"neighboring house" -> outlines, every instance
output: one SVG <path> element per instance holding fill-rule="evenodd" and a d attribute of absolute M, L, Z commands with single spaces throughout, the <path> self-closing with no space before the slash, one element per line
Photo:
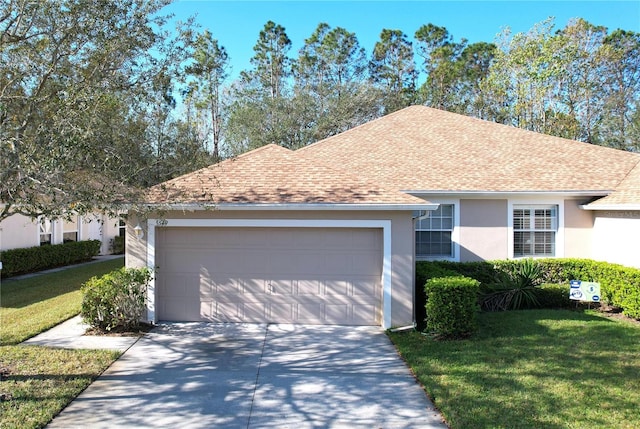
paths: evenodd
<path fill-rule="evenodd" d="M 101 240 L 100 254 L 111 254 L 111 240 L 118 235 L 124 235 L 125 225 L 122 220 L 101 215 L 74 216 L 70 219 L 49 219 L 45 217 L 34 219 L 18 214 L 14 214 L 0 222 L 0 251 L 18 248 L 24 248 L 52 244 L 58 244 L 70 241 Z"/>
<path fill-rule="evenodd" d="M 416 259 L 441 259 L 467 261 L 527 257 L 570 257 L 593 258 L 640 267 L 640 155 L 549 136 L 416 105 L 293 152 L 272 144 L 150 188 L 147 202 L 158 211 L 133 220 L 128 229 L 127 265 L 155 267 L 156 279 L 149 289 L 148 319 L 313 323 L 396 326 L 408 325 L 414 321 L 414 268 Z M 144 230 L 135 239 L 133 224 Z"/>

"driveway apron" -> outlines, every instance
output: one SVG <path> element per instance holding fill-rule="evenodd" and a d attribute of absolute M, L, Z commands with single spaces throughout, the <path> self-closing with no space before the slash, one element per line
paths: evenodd
<path fill-rule="evenodd" d="M 49 424 L 49 428 L 293 428 L 446 428 L 442 419 L 395 350 L 389 339 L 379 327 L 187 323 L 167 323 L 160 325 L 137 342 Z"/>

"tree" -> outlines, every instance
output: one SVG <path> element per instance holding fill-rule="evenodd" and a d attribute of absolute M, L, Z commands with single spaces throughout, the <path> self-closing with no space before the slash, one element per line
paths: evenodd
<path fill-rule="evenodd" d="M 454 43 L 452 37 L 446 28 L 428 24 L 419 28 L 414 35 L 417 42 L 417 52 L 423 59 L 423 70 L 427 76 L 425 83 L 421 86 L 421 94 L 424 101 L 429 106 L 441 109 L 453 110 L 456 103 L 456 87 L 460 79 L 461 73 L 457 59 L 466 42 Z"/>
<path fill-rule="evenodd" d="M 291 41 L 287 35 L 284 27 L 269 20 L 260 32 L 258 40 L 253 49 L 255 54 L 251 59 L 251 64 L 255 67 L 251 72 L 242 72 L 242 79 L 248 82 L 255 81 L 259 90 L 264 91 L 270 98 L 274 99 L 280 97 L 283 93 L 286 78 L 290 76 L 291 72 L 290 66 L 291 61 L 287 55 L 291 47 Z"/>
<path fill-rule="evenodd" d="M 412 44 L 401 30 L 395 30 L 383 29 L 380 35 L 380 40 L 375 44 L 371 61 L 369 66 L 371 77 L 374 83 L 380 87 L 384 94 L 384 107 L 386 114 L 412 104 L 415 99 L 415 91 L 417 74 L 413 57 L 413 49 Z"/>
<path fill-rule="evenodd" d="M 116 0 L 105 2 L 70 0 L 58 2 L 36 2 L 28 0 L 7 0 L 0 7 L 0 203 L 0 220 L 16 213 L 34 217 L 45 215 L 52 217 L 63 215 L 71 209 L 79 213 L 97 209 L 114 209 L 114 204 L 131 196 L 131 185 L 139 183 L 146 174 L 144 165 L 133 165 L 128 155 L 130 151 L 139 152 L 142 157 L 146 156 L 146 149 L 120 151 L 129 144 L 138 147 L 130 136 L 141 136 L 145 132 L 136 127 L 146 125 L 139 114 L 148 100 L 144 95 L 154 93 L 151 89 L 153 77 L 177 61 L 178 51 L 163 31 L 166 21 L 159 13 L 169 0 Z"/>
<path fill-rule="evenodd" d="M 640 36 L 636 33 L 617 30 L 608 36 L 606 27 L 594 25 L 582 19 L 571 20 L 563 29 L 553 32 L 553 20 L 549 19 L 537 25 L 526 34 L 517 34 L 512 37 L 507 31 L 500 36 L 500 46 L 491 65 L 489 75 L 482 82 L 483 117 L 544 133 L 627 150 L 638 150 L 635 121 L 640 98 Z"/>
<path fill-rule="evenodd" d="M 242 71 L 240 80 L 231 89 L 233 100 L 229 107 L 227 135 L 231 154 L 236 154 L 268 144 L 273 143 L 288 147 L 296 146 L 294 135 L 300 130 L 291 130 L 291 92 L 288 86 L 291 73 L 291 59 L 287 56 L 291 44 L 284 27 L 269 20 L 260 32 L 251 61 L 254 69 L 247 71 Z"/>
<path fill-rule="evenodd" d="M 604 90 L 605 94 L 604 107 L 603 133 L 606 137 L 604 144 L 625 150 L 640 151 L 640 88 L 640 33 L 618 29 L 605 38 L 600 49 L 603 66 L 605 70 Z"/>
<path fill-rule="evenodd" d="M 554 120 L 548 121 L 544 132 L 593 143 L 600 143 L 599 136 L 599 125 L 602 119 L 604 97 L 603 96 L 603 86 L 606 73 L 603 60 L 600 53 L 600 48 L 606 35 L 606 28 L 601 26 L 595 26 L 582 19 L 577 19 L 569 22 L 565 28 L 557 32 L 551 39 L 551 48 L 554 53 L 552 58 L 553 68 L 558 71 L 555 76 L 557 80 L 557 97 L 558 105 L 555 109 L 555 117 L 561 117 L 574 118 L 579 127 L 574 135 L 563 135 L 567 129 L 561 120 L 558 127 Z"/>
<path fill-rule="evenodd" d="M 356 35 L 340 27 L 332 29 L 327 23 L 321 23 L 305 43 L 295 64 L 295 98 L 298 99 L 297 106 L 303 100 L 308 103 L 313 103 L 313 112 L 311 140 L 305 144 L 339 133 L 374 118 L 379 111 L 377 93 L 367 81 L 367 62 L 365 52 L 358 42 Z"/>
<path fill-rule="evenodd" d="M 218 41 L 214 39 L 209 31 L 205 30 L 202 34 L 198 35 L 192 44 L 193 50 L 191 57 L 194 63 L 186 67 L 186 73 L 194 77 L 189 83 L 190 89 L 187 95 L 194 100 L 196 108 L 206 109 L 210 122 L 206 133 L 211 136 L 212 150 L 213 159 L 219 159 L 219 148 L 221 137 L 222 115 L 221 116 L 222 102 L 221 92 L 223 83 L 228 76 L 229 58 L 225 48 L 219 45 Z"/>
<path fill-rule="evenodd" d="M 484 95 L 481 87 L 481 83 L 488 75 L 496 51 L 496 47 L 493 43 L 479 42 L 465 46 L 457 60 L 459 65 L 457 69 L 462 71 L 462 75 L 459 79 L 456 92 L 458 106 L 454 109 L 458 112 L 480 117 L 485 104 Z"/>
<path fill-rule="evenodd" d="M 555 59 L 556 47 L 552 42 L 553 18 L 536 25 L 527 33 L 519 33 L 512 36 L 509 29 L 505 29 L 498 37 L 498 47 L 487 77 L 483 81 L 481 85 L 485 101 L 482 116 L 499 122 L 508 123 L 518 127 L 538 132 L 548 131 L 547 114 L 556 108 L 555 90 L 558 76 L 561 72 Z"/>

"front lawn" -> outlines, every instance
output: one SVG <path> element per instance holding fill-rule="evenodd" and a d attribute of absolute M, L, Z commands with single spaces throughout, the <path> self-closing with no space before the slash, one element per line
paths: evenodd
<path fill-rule="evenodd" d="M 42 347 L 17 344 L 79 313 L 81 302 L 80 285 L 93 276 L 98 276 L 121 267 L 124 259 L 118 259 L 96 263 L 22 280 L 3 281 L 0 290 L 0 392 L 0 428 L 42 428 L 112 363 L 119 356 L 118 352 L 103 350 L 65 350 Z"/>
<path fill-rule="evenodd" d="M 640 428 L 640 324 L 605 317 L 594 311 L 583 312 L 560 310 L 525 310 L 479 314 L 480 330 L 474 338 L 460 341 L 435 341 L 417 332 L 389 334 L 391 338 L 449 424 L 451 428 Z"/>
<path fill-rule="evenodd" d="M 0 427 L 4 429 L 42 428 L 118 358 L 120 352 L 107 350 L 68 350 L 34 346 L 17 346 L 0 346 L 0 369 L 9 372 L 0 387 L 0 395 L 4 395 L 0 403 Z"/>
<path fill-rule="evenodd" d="M 81 285 L 93 276 L 100 276 L 123 266 L 123 257 L 60 271 L 20 280 L 3 280 L 0 289 L 0 345 L 17 344 L 66 320 L 80 313 L 82 298 L 80 290 Z"/>

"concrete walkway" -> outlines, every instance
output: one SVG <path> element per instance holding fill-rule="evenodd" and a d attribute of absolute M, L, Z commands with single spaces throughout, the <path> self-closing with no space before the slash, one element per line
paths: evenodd
<path fill-rule="evenodd" d="M 169 323 L 160 325 L 133 344 L 113 365 L 50 423 L 49 428 L 156 428 L 160 427 L 207 428 L 446 428 L 439 413 L 434 408 L 383 331 L 375 327 L 186 323 Z"/>
<path fill-rule="evenodd" d="M 106 336 L 84 335 L 89 326 L 83 323 L 81 316 L 76 316 L 60 324 L 49 330 L 35 336 L 23 342 L 22 344 L 74 349 L 108 349 L 117 350 L 123 352 L 133 345 L 140 338 L 136 336 Z"/>

